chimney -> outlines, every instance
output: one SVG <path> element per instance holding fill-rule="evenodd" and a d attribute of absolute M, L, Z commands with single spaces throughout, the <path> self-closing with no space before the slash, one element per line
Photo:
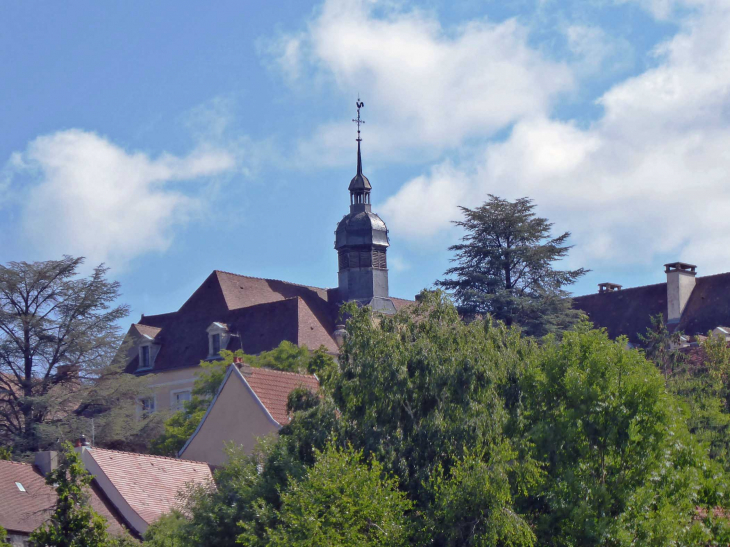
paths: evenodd
<path fill-rule="evenodd" d="M 598 284 L 600 294 L 612 292 L 621 290 L 622 286 L 618 284 L 607 282 Z"/>
<path fill-rule="evenodd" d="M 41 452 L 37 452 L 35 455 L 34 465 L 39 469 L 44 476 L 54 470 L 58 467 L 58 453 L 55 451 L 45 451 Z"/>
<path fill-rule="evenodd" d="M 85 435 L 82 434 L 78 439 L 75 444 L 75 447 L 79 448 L 80 447 L 89 447 L 91 446 L 87 439 Z"/>
<path fill-rule="evenodd" d="M 695 265 L 679 262 L 665 264 L 665 272 L 667 275 L 667 323 L 678 323 L 695 285 L 696 267 Z"/>

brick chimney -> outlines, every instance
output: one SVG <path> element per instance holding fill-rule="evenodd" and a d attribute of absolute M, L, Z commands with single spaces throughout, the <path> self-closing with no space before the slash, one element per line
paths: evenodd
<path fill-rule="evenodd" d="M 695 285 L 696 267 L 695 265 L 679 262 L 665 264 L 665 272 L 667 275 L 667 324 L 678 323 L 693 290 Z"/>

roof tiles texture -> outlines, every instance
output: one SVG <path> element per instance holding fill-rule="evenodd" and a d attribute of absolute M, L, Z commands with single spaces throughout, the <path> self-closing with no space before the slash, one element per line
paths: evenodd
<path fill-rule="evenodd" d="M 88 451 L 104 473 L 121 495 L 145 522 L 150 524 L 166 513 L 178 506 L 178 494 L 190 484 L 206 484 L 213 480 L 209 464 L 165 457 L 95 448 Z"/>
<path fill-rule="evenodd" d="M 52 487 L 46 484 L 44 477 L 34 465 L 0 460 L 0 526 L 10 531 L 29 534 L 41 525 L 51 516 L 56 500 L 56 494 Z M 103 500 L 96 488 L 92 488 L 90 495 L 90 502 L 93 509 L 107 520 L 109 531 L 116 535 L 124 533 L 125 529 L 120 523 L 113 509 Z M 24 487 L 25 493 L 17 487 L 16 481 Z"/>
<path fill-rule="evenodd" d="M 287 410 L 288 395 L 297 388 L 301 387 L 317 393 L 319 386 L 319 382 L 315 376 L 292 373 L 260 368 L 246 368 L 244 378 L 256 395 L 272 416 L 279 424 L 284 425 L 288 423 L 290 419 Z"/>
<path fill-rule="evenodd" d="M 227 349 L 236 350 L 242 347 L 246 353 L 255 354 L 273 349 L 285 340 L 314 350 L 323 345 L 331 353 L 338 350 L 333 334 L 338 321 L 337 290 L 316 288 L 275 280 L 249 277 L 215 270 L 182 306 L 178 312 L 144 317 L 131 328 L 137 333 L 154 337 L 160 349 L 154 360 L 153 372 L 195 366 L 208 357 L 208 342 L 206 330 L 213 322 L 226 323 L 233 337 Z M 130 373 L 138 368 L 138 356 L 131 350 L 132 359 L 127 368 Z M 397 309 L 412 302 L 402 299 L 392 299 Z"/>

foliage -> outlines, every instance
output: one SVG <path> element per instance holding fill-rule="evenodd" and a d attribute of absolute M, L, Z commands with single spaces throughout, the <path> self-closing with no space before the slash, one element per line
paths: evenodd
<path fill-rule="evenodd" d="M 159 455 L 175 456 L 191 436 L 204 416 L 212 399 L 217 392 L 225 376 L 227 368 L 237 358 L 242 359 L 247 365 L 295 372 L 328 375 L 336 366 L 334 359 L 322 347 L 311 353 L 305 346 L 299 347 L 284 340 L 277 348 L 257 356 L 247 355 L 240 351 L 233 352 L 224 350 L 220 352 L 221 358 L 213 361 L 201 361 L 200 365 L 201 369 L 196 378 L 190 401 L 185 402 L 183 410 L 174 414 L 165 422 L 164 431 L 151 445 L 151 452 Z"/>
<path fill-rule="evenodd" d="M 207 538 L 216 538 L 216 545 L 307 544 L 333 542 L 377 544 L 379 537 L 362 538 L 362 522 L 402 522 L 403 536 L 388 538 L 420 545 L 514 546 L 641 545 L 707 545 L 727 541 L 729 524 L 713 509 L 726 506 L 726 474 L 689 432 L 682 403 L 667 391 L 663 377 L 642 353 L 584 324 L 558 338 L 548 336 L 539 343 L 489 318 L 464 323 L 443 293 L 426 293 L 415 307 L 392 316 L 375 316 L 369 308 L 347 307 L 347 331 L 338 368 L 331 371 L 320 398 L 294 391 L 288 402 L 294 414 L 277 439 L 267 438 L 251 456 L 230 447 L 228 464 L 215 471 L 216 488 L 202 486 L 189 491 L 182 513 L 190 518 L 170 517 L 155 538 L 173 538 L 182 546 L 205 544 Z M 359 499 L 351 491 L 372 492 Z M 385 500 L 403 500 L 389 508 Z"/>
<path fill-rule="evenodd" d="M 653 362 L 662 372 L 666 379 L 678 363 L 680 355 L 677 349 L 680 345 L 682 337 L 682 333 L 678 331 L 670 333 L 664 321 L 662 314 L 658 314 L 651 317 L 651 326 L 644 335 L 639 334 L 638 336 L 641 343 L 644 348 L 647 358 Z"/>
<path fill-rule="evenodd" d="M 571 233 L 567 232 L 553 238 L 550 233 L 553 225 L 547 219 L 535 216 L 535 204 L 529 198 L 520 198 L 513 202 L 491 195 L 488 201 L 475 209 L 460 207 L 465 218 L 454 223 L 466 231 L 461 243 L 449 247 L 456 254 L 452 261 L 459 263 L 445 272 L 448 278 L 435 282 L 439 286 L 452 292 L 460 312 L 469 317 L 488 314 L 508 325 L 517 324 L 529 335 L 541 336 L 548 333 L 564 330 L 580 320 L 581 312 L 572 309 L 565 287 L 572 284 L 587 272 L 583 269 L 571 270 L 556 270 L 553 263 L 565 258 L 571 247 L 566 244 Z"/>
<path fill-rule="evenodd" d="M 544 344 L 538 361 L 531 363 L 526 372 L 524 386 L 524 418 L 528 423 L 536 457 L 546 465 L 546 482 L 540 490 L 525 497 L 522 506 L 526 512 L 536 514 L 536 531 L 540 545 L 606 544 L 611 545 L 648 545 L 687 544 L 687 534 L 692 532 L 696 506 L 712 507 L 722 501 L 725 486 L 722 471 L 708 460 L 705 450 L 692 439 L 683 421 L 679 402 L 666 392 L 663 380 L 652 363 L 645 360 L 641 352 L 627 348 L 626 338 L 611 342 L 603 331 L 589 331 L 586 326 L 580 332 L 566 333 L 560 344 Z"/>
<path fill-rule="evenodd" d="M 173 510 L 160 518 L 149 526 L 144 537 L 145 545 L 149 547 L 176 547 L 186 545 L 186 538 L 184 534 L 185 524 L 188 522 L 184 515 L 177 510 Z"/>
<path fill-rule="evenodd" d="M 0 544 L 6 544 L 7 536 L 7 532 L 1 525 L 0 527 Z"/>
<path fill-rule="evenodd" d="M 78 454 L 74 450 L 71 444 L 66 442 L 60 455 L 59 466 L 46 476 L 46 483 L 55 488 L 57 499 L 53 514 L 48 521 L 31 534 L 30 540 L 34 545 L 53 547 L 100 547 L 109 545 L 111 540 L 106 531 L 106 520 L 94 511 L 89 504 L 89 496 L 88 489 L 93 477 L 85 469 Z"/>
<path fill-rule="evenodd" d="M 342 450 L 329 443 L 324 452 L 316 452 L 316 463 L 302 480 L 292 483 L 282 495 L 282 507 L 278 514 L 278 524 L 268 531 L 268 544 L 272 546 L 366 546 L 385 545 L 389 546 L 408 545 L 408 527 L 405 515 L 412 505 L 397 488 L 397 481 L 391 478 L 383 478 L 383 468 L 375 459 L 368 465 L 363 460 L 362 453 L 354 451 L 351 447 Z M 248 541 L 245 532 L 241 539 L 245 545 Z M 242 522 L 244 530 L 248 523 Z"/>
<path fill-rule="evenodd" d="M 4 460 L 8 461 L 12 459 L 12 450 L 8 447 L 6 447 L 0 446 L 0 460 Z"/>
<path fill-rule="evenodd" d="M 53 445 L 57 439 L 77 437 L 80 432 L 91 434 L 90 417 L 94 417 L 100 431 L 105 431 L 109 438 L 99 440 L 112 442 L 114 434 L 125 440 L 139 433 L 149 424 L 136 422 L 133 415 L 137 397 L 145 388 L 146 380 L 123 373 L 123 363 L 112 363 L 121 338 L 118 321 L 127 315 L 127 307 L 113 304 L 119 296 L 119 283 L 106 280 L 107 269 L 102 266 L 95 268 L 89 277 L 80 277 L 79 271 L 84 259 L 68 257 L 58 260 L 31 263 L 13 262 L 0 267 L 0 442 L 12 443 L 15 453 L 30 452 Z"/>

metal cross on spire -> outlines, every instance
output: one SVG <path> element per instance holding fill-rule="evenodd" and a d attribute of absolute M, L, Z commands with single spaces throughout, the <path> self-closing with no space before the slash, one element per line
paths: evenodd
<path fill-rule="evenodd" d="M 357 118 L 351 120 L 356 123 L 358 127 L 357 131 L 358 135 L 356 141 L 361 142 L 360 131 L 360 125 L 365 123 L 365 121 L 361 119 L 360 114 L 360 109 L 364 106 L 364 102 L 361 101 L 358 94 L 358 98 L 356 102 L 357 112 Z"/>

